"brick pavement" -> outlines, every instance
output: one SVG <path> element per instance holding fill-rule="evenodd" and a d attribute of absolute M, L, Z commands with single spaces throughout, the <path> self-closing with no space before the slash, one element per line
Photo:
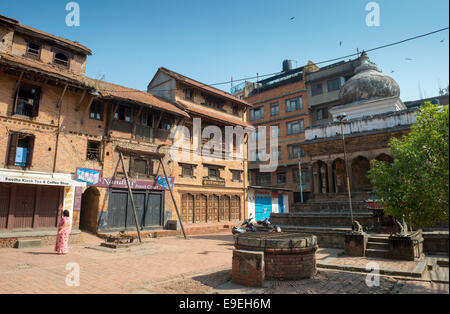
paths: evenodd
<path fill-rule="evenodd" d="M 210 235 L 194 236 L 188 240 L 172 237 L 147 240 L 142 247 L 135 247 L 115 253 L 103 250 L 95 250 L 87 247 L 97 247 L 101 240 L 88 234 L 82 234 L 84 243 L 71 246 L 69 255 L 59 256 L 52 253 L 52 246 L 32 249 L 0 249 L 0 293 L 178 293 L 249 293 L 244 287 L 237 287 L 230 282 L 233 244 L 232 237 L 229 233 Z M 412 281 L 382 276 L 378 287 L 368 287 L 365 283 L 366 274 L 320 269 L 314 278 L 300 281 L 267 281 L 264 288 L 250 291 L 251 293 L 341 294 L 356 293 L 384 294 L 391 293 L 449 293 L 449 285 L 416 280 Z M 79 287 L 70 287 L 66 285 L 66 277 L 69 273 L 65 266 L 71 262 L 79 263 L 81 270 Z M 318 260 L 338 255 L 338 251 L 323 249 L 318 251 Z"/>
<path fill-rule="evenodd" d="M 231 269 L 231 261 L 233 245 L 232 237 L 229 233 L 193 237 L 188 240 L 172 237 L 147 240 L 142 250 L 135 247 L 118 253 L 114 253 L 91 249 L 86 247 L 100 244 L 101 240 L 94 237 L 85 236 L 85 244 L 72 246 L 68 255 L 64 256 L 55 255 L 52 251 L 52 247 L 46 247 L 30 249 L 0 249 L 0 293 L 127 293 L 136 292 L 139 287 L 145 286 L 192 274 L 202 274 L 225 268 Z M 70 287 L 66 285 L 66 276 L 71 272 L 66 269 L 66 265 L 74 261 L 80 265 L 80 287 Z"/>

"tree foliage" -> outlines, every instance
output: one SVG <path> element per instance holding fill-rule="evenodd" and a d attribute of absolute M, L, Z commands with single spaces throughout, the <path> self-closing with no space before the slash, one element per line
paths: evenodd
<path fill-rule="evenodd" d="M 392 164 L 380 161 L 372 161 L 372 168 L 369 172 L 369 177 L 374 187 L 374 192 L 380 200 L 386 213 L 397 218 L 404 217 L 405 221 L 415 228 L 430 227 L 441 221 L 448 221 L 449 217 L 449 113 L 448 106 L 442 108 L 427 102 L 417 113 L 417 123 L 412 126 L 409 134 L 400 139 L 394 138 L 390 140 L 389 147 L 394 160 Z"/>

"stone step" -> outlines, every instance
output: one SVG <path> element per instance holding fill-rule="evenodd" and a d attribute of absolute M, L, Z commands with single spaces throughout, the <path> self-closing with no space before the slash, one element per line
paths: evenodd
<path fill-rule="evenodd" d="M 388 250 L 374 249 L 366 249 L 365 254 L 366 257 L 384 258 L 388 258 L 388 254 L 389 252 Z"/>
<path fill-rule="evenodd" d="M 370 237 L 369 235 L 368 242 L 369 243 L 383 243 L 388 244 L 389 242 L 389 238 L 387 237 Z"/>
<path fill-rule="evenodd" d="M 23 248 L 35 248 L 40 247 L 42 246 L 42 242 L 41 239 L 18 239 L 16 243 L 15 247 L 20 249 Z"/>
<path fill-rule="evenodd" d="M 388 248 L 388 243 L 376 242 L 368 242 L 366 248 L 369 249 L 383 250 L 387 250 Z"/>

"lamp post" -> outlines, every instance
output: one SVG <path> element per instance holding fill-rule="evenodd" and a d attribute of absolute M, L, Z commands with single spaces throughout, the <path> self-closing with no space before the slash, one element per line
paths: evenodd
<path fill-rule="evenodd" d="M 299 177 L 299 186 L 301 201 L 302 204 L 303 202 L 303 185 L 302 178 L 301 161 L 301 152 L 298 152 L 298 159 Z"/>
<path fill-rule="evenodd" d="M 348 163 L 347 158 L 345 140 L 343 125 L 343 119 L 346 118 L 346 113 L 342 113 L 336 116 L 336 117 L 340 122 L 341 133 L 342 137 L 344 154 L 344 158 L 346 173 L 346 177 L 348 194 L 348 198 L 350 207 L 351 218 L 352 226 L 353 224 L 353 219 L 352 200 L 351 195 L 350 180 Z"/>

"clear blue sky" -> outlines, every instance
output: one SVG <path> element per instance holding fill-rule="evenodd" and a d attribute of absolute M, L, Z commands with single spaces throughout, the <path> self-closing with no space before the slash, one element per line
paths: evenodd
<path fill-rule="evenodd" d="M 158 68 L 163 66 L 208 84 L 227 81 L 239 78 L 280 71 L 283 58 L 296 60 L 299 66 L 310 60 L 317 62 L 354 53 L 357 49 L 367 49 L 449 26 L 449 0 L 378 0 L 380 7 L 380 27 L 367 27 L 365 21 L 368 12 L 364 9 L 369 0 L 307 0 L 283 0 L 277 1 L 255 0 L 230 0 L 226 1 L 210 0 L 176 0 L 154 1 L 136 0 L 122 1 L 78 0 L 81 10 L 81 27 L 67 27 L 65 23 L 67 0 L 49 1 L 15 0 L 0 2 L 0 14 L 17 19 L 22 23 L 84 44 L 94 52 L 88 59 L 87 75 L 94 78 L 105 74 L 106 81 L 144 90 Z M 397 80 L 401 89 L 401 96 L 404 101 L 418 99 L 420 84 L 423 96 L 431 97 L 438 94 L 438 86 L 445 87 L 449 84 L 449 31 L 374 52 L 368 55 L 383 71 Z M 229 85 L 222 85 L 222 89 L 229 91 Z"/>

